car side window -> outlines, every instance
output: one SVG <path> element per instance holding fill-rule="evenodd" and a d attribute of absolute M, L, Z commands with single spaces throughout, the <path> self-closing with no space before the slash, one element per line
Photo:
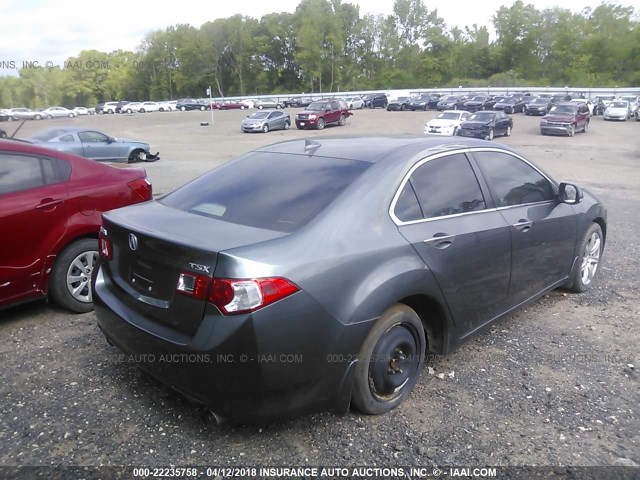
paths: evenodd
<path fill-rule="evenodd" d="M 37 188 L 52 182 L 53 174 L 52 166 L 50 160 L 47 165 L 41 158 L 24 155 L 4 154 L 0 154 L 0 195 Z"/>
<path fill-rule="evenodd" d="M 65 135 L 64 135 L 59 138 L 59 141 L 64 142 L 71 142 L 75 141 L 75 140 L 72 134 L 67 134 Z"/>
<path fill-rule="evenodd" d="M 529 164 L 510 154 L 498 152 L 473 152 L 475 157 L 487 181 L 497 207 L 512 206 L 553 200 L 555 196 L 555 191 L 551 182 Z"/>
<path fill-rule="evenodd" d="M 83 143 L 98 143 L 102 142 L 107 143 L 109 138 L 105 135 L 98 132 L 92 131 L 86 131 L 84 132 L 78 132 L 78 136 Z"/>
<path fill-rule="evenodd" d="M 423 215 L 425 219 L 486 209 L 485 201 L 477 179 L 465 155 L 461 154 L 453 154 L 428 161 L 415 170 L 410 179 L 411 184 L 418 199 Z"/>
<path fill-rule="evenodd" d="M 400 194 L 397 200 L 394 211 L 395 216 L 402 222 L 407 222 L 424 219 L 422 211 L 418 202 L 418 199 L 412 186 L 411 181 L 407 181 Z"/>

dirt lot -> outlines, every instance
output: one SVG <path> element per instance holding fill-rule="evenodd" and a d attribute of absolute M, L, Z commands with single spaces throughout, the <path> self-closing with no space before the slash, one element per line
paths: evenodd
<path fill-rule="evenodd" d="M 573 181 L 589 189 L 605 203 L 609 212 L 609 233 L 599 276 L 592 291 L 579 295 L 555 291 L 497 325 L 447 357 L 431 360 L 409 401 L 388 415 L 372 417 L 351 413 L 341 418 L 327 413 L 260 427 L 213 424 L 205 414 L 122 360 L 97 329 L 94 314 L 72 315 L 54 306 L 38 303 L 0 311 L 0 465 L 460 465 L 640 465 L 640 391 L 638 378 L 640 334 L 639 256 L 640 242 L 640 122 L 613 123 L 594 118 L 588 133 L 569 138 L 540 136 L 537 118 L 516 114 L 513 136 L 496 140 L 512 146 L 559 179 Z M 184 112 L 82 118 L 33 122 L 22 129 L 23 134 L 53 125 L 67 124 L 92 126 L 114 136 L 144 139 L 162 154 L 159 162 L 144 165 L 158 193 L 166 192 L 233 157 L 260 146 L 290 138 L 384 134 L 421 134 L 424 124 L 435 112 L 357 111 L 345 127 L 329 127 L 322 131 L 281 131 L 264 134 L 242 134 L 238 126 L 246 111 L 214 112 L 214 126 L 202 127 L 199 122 L 212 119 L 210 112 Z"/>

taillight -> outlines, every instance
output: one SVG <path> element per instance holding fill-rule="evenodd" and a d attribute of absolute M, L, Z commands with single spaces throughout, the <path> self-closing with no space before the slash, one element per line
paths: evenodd
<path fill-rule="evenodd" d="M 179 276 L 176 291 L 181 294 L 189 296 L 199 300 L 206 300 L 211 280 L 209 277 L 191 273 L 181 273 Z"/>
<path fill-rule="evenodd" d="M 208 301 L 217 306 L 223 314 L 231 315 L 252 312 L 286 297 L 298 291 L 298 287 L 284 278 L 263 278 L 242 280 L 238 279 L 227 279 L 213 278 L 188 272 L 184 272 L 179 275 L 176 290 L 180 294 L 190 296 L 196 299 Z"/>
<path fill-rule="evenodd" d="M 218 307 L 224 314 L 237 314 L 251 312 L 277 301 L 299 291 L 298 287 L 283 278 L 263 278 L 244 280 L 214 278 L 209 297 L 209 301 Z"/>
<path fill-rule="evenodd" d="M 152 199 L 152 185 L 148 177 L 144 177 L 135 180 L 128 183 L 129 188 L 136 194 L 138 195 L 140 199 L 145 201 Z"/>
<path fill-rule="evenodd" d="M 112 259 L 112 243 L 107 237 L 108 232 L 105 228 L 101 226 L 99 234 L 99 249 L 101 257 L 108 260 Z"/>

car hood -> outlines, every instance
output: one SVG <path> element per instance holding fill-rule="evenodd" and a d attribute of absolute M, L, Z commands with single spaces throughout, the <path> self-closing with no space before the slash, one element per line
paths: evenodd
<path fill-rule="evenodd" d="M 461 124 L 462 128 L 474 130 L 489 126 L 493 124 L 493 121 L 466 121 Z"/>
<path fill-rule="evenodd" d="M 245 118 L 242 122 L 242 124 L 247 125 L 253 125 L 263 123 L 268 119 L 264 118 L 262 119 L 250 118 Z"/>
<path fill-rule="evenodd" d="M 425 124 L 429 127 L 449 127 L 456 126 L 460 125 L 460 120 L 455 120 L 437 119 L 433 119 Z"/>
<path fill-rule="evenodd" d="M 566 123 L 573 121 L 575 117 L 571 115 L 560 115 L 554 114 L 552 115 L 546 115 L 542 117 L 542 120 L 557 122 L 568 122 Z"/>

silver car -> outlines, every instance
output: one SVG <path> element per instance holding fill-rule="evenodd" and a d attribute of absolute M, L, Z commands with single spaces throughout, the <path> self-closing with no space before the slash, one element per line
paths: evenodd
<path fill-rule="evenodd" d="M 283 108 L 283 103 L 275 100 L 273 99 L 267 98 L 265 99 L 261 99 L 257 100 L 254 104 L 254 107 L 258 109 L 267 109 L 267 108 L 271 109 L 278 108 L 278 109 Z"/>
<path fill-rule="evenodd" d="M 74 154 L 99 161 L 120 162 L 129 162 L 143 161 L 150 162 L 159 160 L 159 153 L 151 154 L 149 144 L 141 141 L 111 137 L 101 132 L 87 128 L 60 127 L 46 130 L 33 135 L 26 140 L 52 149 Z"/>
<path fill-rule="evenodd" d="M 77 116 L 76 112 L 60 106 L 53 106 L 55 107 L 50 107 L 42 111 L 50 118 L 62 117 L 66 117 L 73 118 Z"/>
<path fill-rule="evenodd" d="M 241 132 L 262 132 L 266 133 L 272 130 L 281 129 L 288 130 L 291 124 L 291 120 L 289 114 L 281 111 L 273 110 L 266 110 L 253 113 L 246 118 L 241 122 Z"/>
<path fill-rule="evenodd" d="M 17 120 L 23 120 L 27 119 L 32 120 L 38 120 L 47 118 L 51 118 L 48 114 L 42 111 L 38 110 L 31 110 L 27 108 L 11 108 L 6 111 L 6 114 L 9 116 L 8 121 Z"/>

